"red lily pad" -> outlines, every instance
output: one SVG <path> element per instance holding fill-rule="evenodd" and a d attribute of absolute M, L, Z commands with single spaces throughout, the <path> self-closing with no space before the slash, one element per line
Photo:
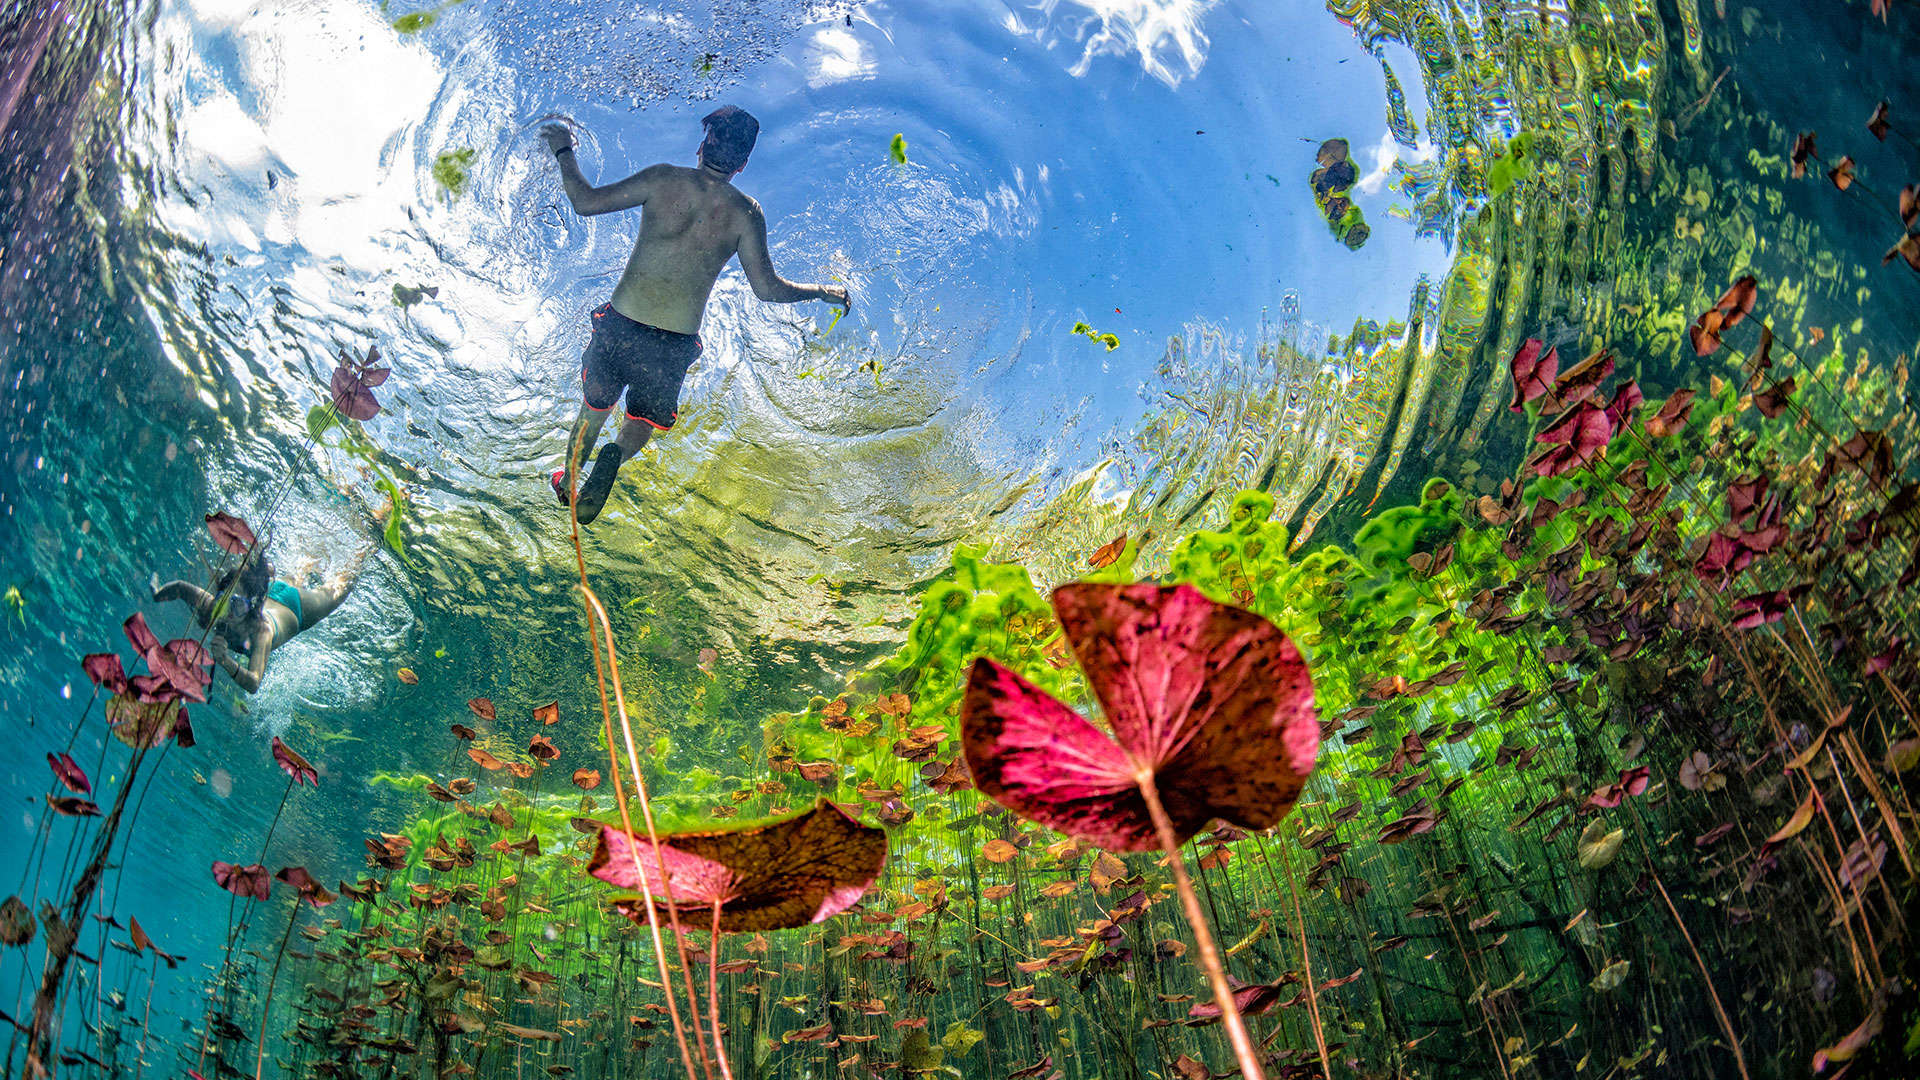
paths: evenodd
<path fill-rule="evenodd" d="M 281 769 L 288 774 L 295 784 L 309 783 L 317 787 L 318 775 L 317 770 L 308 761 L 285 745 L 279 737 L 275 736 L 272 740 L 271 747 L 272 756 Z"/>
<path fill-rule="evenodd" d="M 1557 349 L 1550 349 L 1542 356 L 1543 343 L 1538 339 L 1527 339 L 1509 363 L 1514 393 L 1510 408 L 1514 412 L 1522 412 L 1526 403 L 1551 392 L 1558 372 Z"/>
<path fill-rule="evenodd" d="M 90 782 L 78 763 L 67 752 L 47 753 L 48 764 L 61 784 L 74 794 L 83 796 L 90 795 L 92 791 Z"/>
<path fill-rule="evenodd" d="M 314 879 L 304 867 L 294 866 L 281 868 L 273 877 L 295 888 L 301 897 L 317 908 L 327 906 L 338 898 Z"/>
<path fill-rule="evenodd" d="M 118 655 L 113 653 L 98 653 L 85 656 L 82 662 L 83 670 L 94 684 L 112 694 L 124 693 L 128 688 L 128 680 Z"/>
<path fill-rule="evenodd" d="M 1141 791 L 1142 782 L 1151 778 L 1181 843 L 1217 818 L 1251 829 L 1265 829 L 1287 815 L 1312 771 L 1320 738 L 1308 669 L 1294 644 L 1265 618 L 1216 602 L 1189 586 L 1073 584 L 1054 591 L 1053 606 L 1112 730 L 1110 736 L 1012 671 L 984 657 L 974 663 L 962 709 L 962 745 L 975 785 L 996 802 L 1038 823 L 1109 850 L 1156 850 L 1161 844 Z"/>
<path fill-rule="evenodd" d="M 222 512 L 205 515 L 205 522 L 217 545 L 230 554 L 244 555 L 257 545 L 257 538 L 246 522 L 241 518 Z"/>
<path fill-rule="evenodd" d="M 660 835 L 658 846 L 643 835 L 630 838 L 622 827 L 603 824 L 588 871 L 593 877 L 637 893 L 612 899 L 617 910 L 637 920 L 645 918 L 648 899 L 671 900 L 683 919 L 693 912 L 697 926 L 718 907 L 723 932 L 775 930 L 822 922 L 857 903 L 884 867 L 888 848 L 885 831 L 859 823 L 824 797 L 812 809 L 794 817 L 732 829 Z"/>
<path fill-rule="evenodd" d="M 331 400 L 334 407 L 340 414 L 358 421 L 369 421 L 379 414 L 382 409 L 371 390 L 383 384 L 391 374 L 391 369 L 376 367 L 381 357 L 377 347 L 371 347 L 364 360 L 356 361 L 343 351 L 340 363 L 333 372 L 330 383 Z"/>
<path fill-rule="evenodd" d="M 212 874 L 216 884 L 239 897 L 260 900 L 268 899 L 270 880 L 266 868 L 260 864 L 241 866 L 217 860 L 212 863 Z"/>

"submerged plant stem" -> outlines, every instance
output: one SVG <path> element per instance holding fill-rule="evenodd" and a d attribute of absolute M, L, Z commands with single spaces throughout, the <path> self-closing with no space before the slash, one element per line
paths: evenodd
<path fill-rule="evenodd" d="M 1303 977 L 1309 1010 L 1310 1023 L 1323 1070 L 1328 1080 L 1332 1080 L 1332 1071 L 1317 1003 L 1317 997 L 1308 949 L 1303 912 L 1291 864 L 1291 858 L 1282 858 L 1287 873 L 1288 890 L 1292 903 L 1295 920 L 1295 932 L 1297 936 L 1303 968 Z"/>
<path fill-rule="evenodd" d="M 1185 867 L 1178 840 L 1159 796 L 1151 772 L 1143 771 L 1135 778 L 1168 858 L 1186 915 L 1195 935 L 1202 965 L 1221 1011 L 1221 1017 L 1245 1080 L 1266 1080 L 1259 1053 L 1245 1025 L 1227 979 L 1225 968 Z"/>
<path fill-rule="evenodd" d="M 1751 1080 L 1738 1037 L 1714 987 L 1710 973 L 1689 932 L 1666 890 L 1663 883 L 1649 860 L 1648 873 L 1689 949 L 1703 977 L 1712 1006 L 1726 1036 L 1734 1056 L 1739 1076 L 1744 1080 Z"/>
<path fill-rule="evenodd" d="M 715 1054 L 724 1080 L 733 1080 L 723 1041 L 718 1004 L 717 982 L 721 942 L 721 931 L 720 924 L 723 905 L 717 902 L 712 905 L 712 918 L 709 947 L 708 1020 L 712 1028 Z"/>
<path fill-rule="evenodd" d="M 288 924 L 278 949 L 265 993 L 260 1025 L 256 1032 L 255 1040 L 257 1048 L 256 1068 L 254 1080 L 261 1080 L 268 1038 L 267 1030 L 277 978 L 293 928 L 298 923 L 300 898 L 295 896 L 289 916 Z"/>

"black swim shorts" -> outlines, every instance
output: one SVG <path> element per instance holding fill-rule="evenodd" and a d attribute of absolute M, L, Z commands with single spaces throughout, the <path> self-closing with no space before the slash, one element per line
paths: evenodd
<path fill-rule="evenodd" d="M 629 319 L 606 303 L 592 312 L 593 334 L 582 361 L 585 404 L 596 412 L 609 410 L 625 390 L 627 418 L 641 420 L 664 432 L 677 420 L 677 402 L 685 374 L 703 349 L 699 337 L 668 331 Z"/>

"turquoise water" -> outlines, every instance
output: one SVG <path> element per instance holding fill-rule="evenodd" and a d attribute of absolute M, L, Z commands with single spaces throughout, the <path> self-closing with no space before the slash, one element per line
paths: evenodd
<path fill-rule="evenodd" d="M 183 611 L 143 602 L 149 575 L 202 579 L 218 555 L 202 515 L 227 510 L 266 530 L 281 567 L 312 562 L 322 576 L 365 543 L 360 519 L 390 475 L 406 494 L 398 546 L 380 548 L 345 606 L 274 655 L 258 694 L 240 694 L 225 678 L 191 711 L 198 745 L 148 760 L 92 913 L 132 917 L 184 964 L 160 971 L 139 1024 L 119 1027 L 156 1074 L 181 1075 L 204 1024 L 205 980 L 220 965 L 229 899 L 208 880 L 210 861 L 298 863 L 336 882 L 363 872 L 361 838 L 405 829 L 423 811 L 406 778 L 472 773 L 447 727 L 489 697 L 503 718 L 557 699 L 568 767 L 606 761 L 571 540 L 546 486 L 578 396 L 588 311 L 607 298 L 638 226 L 632 215 L 584 219 L 569 212 L 537 127 L 556 117 L 578 131 L 587 175 L 605 181 L 657 160 L 687 163 L 716 101 L 750 107 L 764 132 L 739 186 L 764 205 L 780 270 L 797 279 L 845 281 L 853 312 L 830 327 L 825 306 L 757 302 L 736 267 L 722 276 L 678 425 L 630 467 L 581 554 L 611 615 L 636 716 L 671 754 L 649 764 L 691 806 L 705 775 L 752 779 L 765 721 L 840 693 L 849 677 L 898 647 L 959 545 L 981 544 L 1046 587 L 1124 530 L 1162 566 L 1177 537 L 1225 522 L 1236 492 L 1260 487 L 1301 539 L 1341 539 L 1369 510 L 1415 500 L 1427 476 L 1445 472 L 1481 495 L 1524 454 L 1526 429 L 1504 410 L 1505 360 L 1527 335 L 1636 356 L 1650 401 L 1711 371 L 1684 349 L 1685 321 L 1747 268 L 1852 363 L 1882 371 L 1920 346 L 1920 276 L 1878 257 L 1900 234 L 1884 213 L 1783 171 L 1793 132 L 1851 154 L 1888 202 L 1920 165 L 1911 143 L 1871 141 L 1860 125 L 1878 99 L 1920 103 L 1907 53 L 1920 36 L 1910 4 L 1883 22 L 1863 2 L 1790 10 L 1736 4 L 1239 4 L 1214 0 L 602 4 L 471 0 L 435 9 L 430 26 L 394 25 L 414 9 L 361 1 L 72 1 L 0 9 L 6 511 L 1 718 L 17 751 L 0 759 L 0 783 L 19 801 L 0 824 L 5 885 L 35 905 L 72 883 L 91 824 L 45 813 L 43 754 L 68 747 L 103 794 L 128 753 L 104 732 L 79 656 L 120 647 L 121 620 L 143 609 L 163 639 L 190 629 Z M 367 432 L 375 469 L 306 429 L 338 353 L 379 345 L 394 377 Z M 61 1044 L 97 1051 L 115 987 L 146 1006 L 146 966 L 85 930 Z M 1361 175 L 1354 199 L 1371 228 L 1360 250 L 1341 244 L 1312 198 L 1315 149 L 1347 139 Z M 40 968 L 39 945 L 0 952 L 6 1012 L 25 1021 Z M 1485 164 L 1521 132 L 1550 134 L 1556 150 L 1492 192 Z M 284 809 L 268 739 L 280 735 L 321 771 Z M 257 918 L 240 947 L 272 956 L 279 914 Z M 442 155 L 469 153 L 453 188 L 435 178 Z M 1068 1066 L 1073 1077 L 1121 1075 L 1094 1055 Z"/>

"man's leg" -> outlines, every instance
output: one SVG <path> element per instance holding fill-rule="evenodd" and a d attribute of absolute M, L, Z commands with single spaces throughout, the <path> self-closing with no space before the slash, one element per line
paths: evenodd
<path fill-rule="evenodd" d="M 609 495 L 623 463 L 641 449 L 650 437 L 653 428 L 644 420 L 628 415 L 615 439 L 601 447 L 595 458 L 592 471 L 580 489 L 576 507 L 576 517 L 581 524 L 588 524 L 596 519 Z"/>
<path fill-rule="evenodd" d="M 592 452 L 611 409 L 596 409 L 584 401 L 569 434 L 562 468 L 556 471 L 553 481 L 556 495 L 562 506 L 567 505 L 567 492 L 578 491 L 578 466 L 592 460 Z"/>

